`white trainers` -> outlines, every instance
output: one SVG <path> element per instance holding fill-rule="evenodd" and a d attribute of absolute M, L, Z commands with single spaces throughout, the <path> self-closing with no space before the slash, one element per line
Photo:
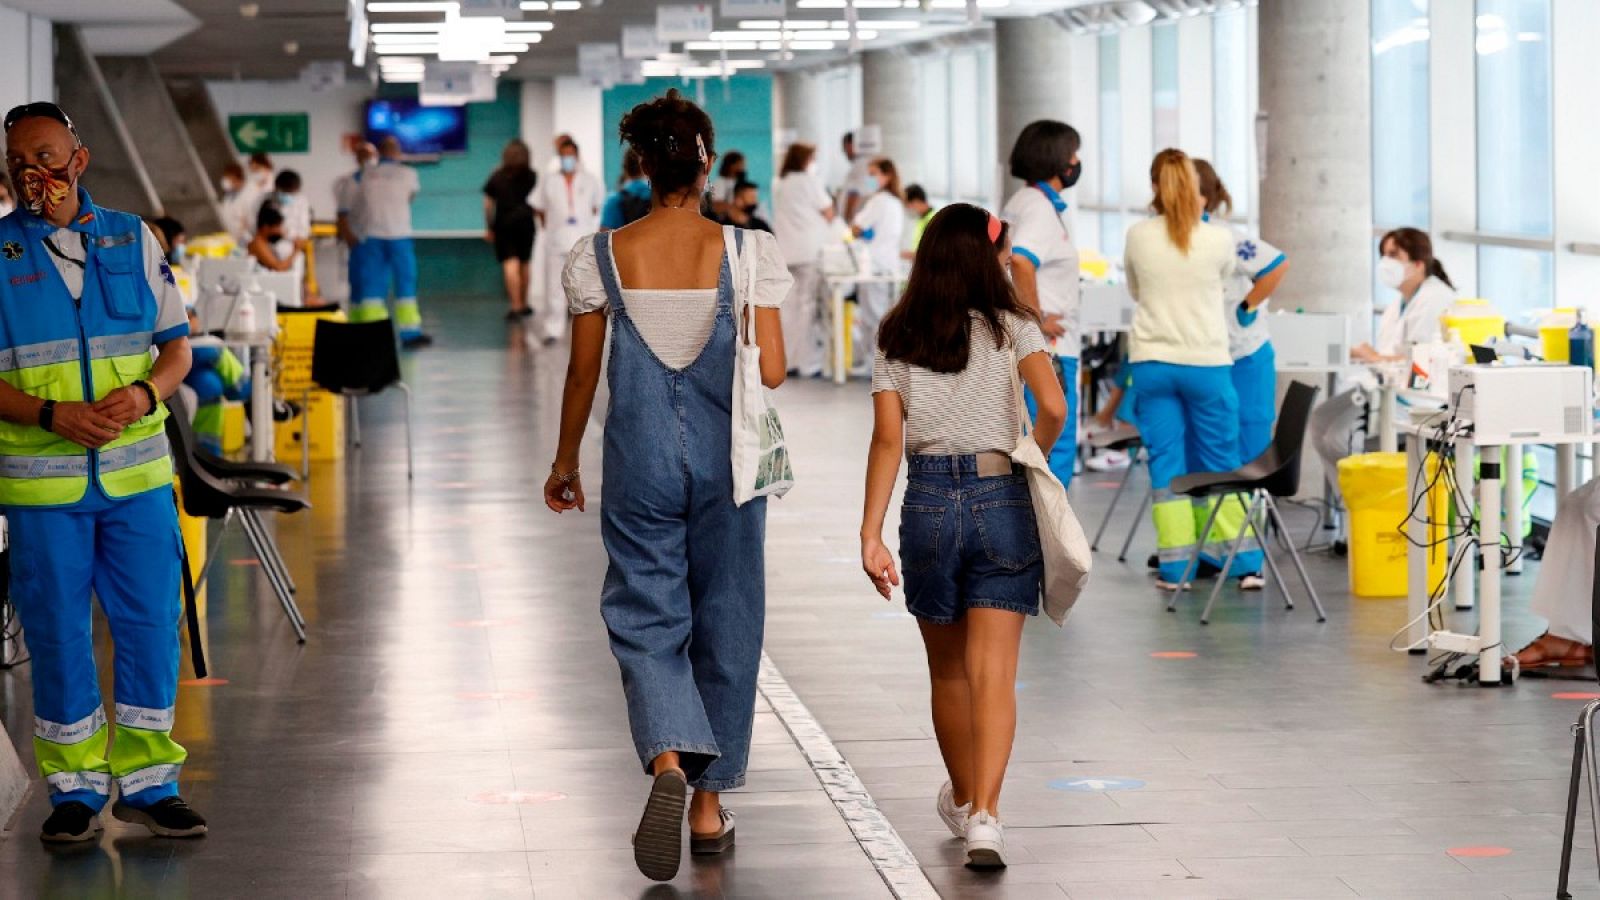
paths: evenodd
<path fill-rule="evenodd" d="M 1241 577 L 1239 585 L 1241 591 L 1260 591 L 1265 589 L 1266 582 L 1263 576 L 1259 574 L 1252 574 Z"/>
<path fill-rule="evenodd" d="M 1088 470 L 1098 472 L 1107 472 L 1125 469 L 1130 465 L 1130 456 L 1125 452 L 1113 450 L 1107 450 L 1093 456 L 1084 464 Z"/>
<path fill-rule="evenodd" d="M 967 865 L 977 868 L 1006 868 L 1004 831 L 1001 822 L 986 812 L 980 811 L 967 818 L 966 840 Z"/>
<path fill-rule="evenodd" d="M 954 836 L 959 838 L 965 836 L 968 816 L 970 812 L 971 802 L 957 807 L 953 798 L 953 782 L 947 781 L 940 790 L 936 804 L 938 815 Z"/>

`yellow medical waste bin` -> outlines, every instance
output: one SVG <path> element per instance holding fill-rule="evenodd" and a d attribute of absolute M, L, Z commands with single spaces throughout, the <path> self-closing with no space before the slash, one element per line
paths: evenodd
<path fill-rule="evenodd" d="M 330 461 L 342 458 L 344 447 L 344 398 L 313 387 L 311 380 L 311 365 L 317 319 L 345 321 L 344 313 L 338 310 L 280 312 L 277 317 L 279 328 L 276 388 L 279 395 L 298 404 L 303 402 L 307 388 L 312 387 L 309 406 L 299 417 L 277 425 L 275 446 L 277 458 L 295 463 L 302 458 L 301 440 L 309 436 L 309 459 L 313 461 Z"/>
<path fill-rule="evenodd" d="M 1338 462 L 1339 485 L 1349 514 L 1349 575 L 1352 592 L 1359 597 L 1405 597 L 1408 589 L 1408 542 L 1403 529 L 1411 505 L 1409 487 L 1406 483 L 1406 454 L 1399 452 L 1360 454 Z M 1426 505 L 1429 527 L 1430 543 L 1444 535 L 1446 508 L 1443 490 L 1434 490 Z M 1428 584 L 1431 591 L 1443 576 L 1448 549 L 1440 546 L 1428 549 Z M 1437 466 L 1436 457 L 1429 456 L 1425 469 L 1425 484 L 1433 481 L 1426 476 Z M 1425 508 L 1420 504 L 1417 511 L 1422 514 Z"/>

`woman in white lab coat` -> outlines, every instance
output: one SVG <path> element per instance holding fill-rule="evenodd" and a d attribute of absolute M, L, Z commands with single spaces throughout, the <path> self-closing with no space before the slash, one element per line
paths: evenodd
<path fill-rule="evenodd" d="M 793 374 L 809 377 L 821 374 L 823 348 L 826 336 L 821 316 L 822 278 L 820 258 L 829 223 L 834 217 L 833 202 L 817 175 L 816 148 L 811 144 L 795 143 L 786 151 L 775 196 L 774 234 L 795 283 L 781 309 L 787 358 Z"/>
<path fill-rule="evenodd" d="M 890 159 L 879 157 L 868 165 L 868 177 L 875 189 L 864 201 L 851 222 L 853 232 L 857 238 L 866 241 L 875 275 L 898 275 L 900 271 L 900 252 L 906 219 L 903 191 L 895 165 Z M 891 282 L 861 284 L 857 291 L 855 346 L 859 358 L 870 361 L 877 343 L 878 326 L 892 305 L 896 286 Z"/>
<path fill-rule="evenodd" d="M 1380 313 L 1375 343 L 1361 343 L 1351 350 L 1353 362 L 1373 364 L 1409 361 L 1413 346 L 1442 340 L 1441 318 L 1456 298 L 1455 290 L 1441 263 L 1434 256 L 1428 233 L 1409 227 L 1390 231 L 1381 239 L 1377 272 L 1380 283 L 1397 291 L 1400 296 Z M 1338 461 L 1351 454 L 1353 439 L 1365 417 L 1365 405 L 1376 385 L 1369 375 L 1356 387 L 1336 395 L 1313 411 L 1309 425 L 1312 443 L 1330 472 L 1336 471 Z"/>

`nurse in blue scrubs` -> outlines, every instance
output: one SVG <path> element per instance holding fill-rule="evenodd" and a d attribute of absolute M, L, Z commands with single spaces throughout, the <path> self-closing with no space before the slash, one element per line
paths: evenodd
<path fill-rule="evenodd" d="M 1276 384 L 1275 355 L 1264 319 L 1259 314 L 1290 268 L 1285 254 L 1266 242 L 1249 236 L 1226 221 L 1233 200 L 1209 161 L 1196 159 L 1195 163 L 1208 221 L 1215 217 L 1235 235 L 1235 269 L 1224 285 L 1224 303 L 1232 365 L 1231 372 L 1240 407 L 1239 456 L 1242 465 L 1255 459 L 1270 445 L 1275 417 Z"/>

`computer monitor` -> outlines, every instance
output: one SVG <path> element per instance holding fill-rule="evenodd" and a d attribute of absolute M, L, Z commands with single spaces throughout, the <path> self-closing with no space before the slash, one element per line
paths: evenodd
<path fill-rule="evenodd" d="M 366 110 L 366 138 L 375 144 L 387 137 L 395 137 L 399 142 L 403 153 L 409 156 L 424 156 L 465 153 L 467 149 L 467 131 L 466 110 L 465 106 L 423 106 L 417 99 L 397 98 L 393 99 L 374 99 L 368 102 Z"/>

